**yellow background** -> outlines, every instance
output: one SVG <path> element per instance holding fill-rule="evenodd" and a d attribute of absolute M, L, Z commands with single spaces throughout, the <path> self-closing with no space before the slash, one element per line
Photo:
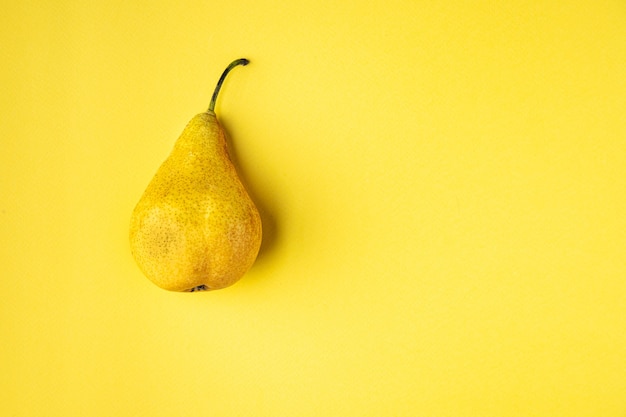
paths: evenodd
<path fill-rule="evenodd" d="M 268 1 L 51 1 L 5 1 L 0 22 L 0 174 L 1 275 L 0 412 L 12 416 L 626 416 L 626 3 L 620 0 L 542 1 Z M 236 160 L 263 215 L 265 238 L 257 263 L 238 285 L 214 293 L 172 293 L 159 289 L 142 276 L 129 253 L 128 219 L 139 197 L 189 119 L 206 108 L 218 76 L 230 61 L 243 55 L 253 62 L 230 73 L 216 109 L 235 145 Z"/>

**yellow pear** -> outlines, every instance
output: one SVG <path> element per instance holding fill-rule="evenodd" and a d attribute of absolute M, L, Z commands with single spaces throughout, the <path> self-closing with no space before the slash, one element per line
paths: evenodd
<path fill-rule="evenodd" d="M 226 76 L 236 65 L 248 65 L 248 59 L 238 59 L 227 67 L 217 84 L 208 110 L 195 116 L 187 125 L 175 144 L 171 153 L 160 167 L 133 211 L 130 226 L 130 243 L 132 254 L 143 273 L 159 287 L 173 291 L 192 291 L 220 289 L 234 284 L 246 273 L 255 261 L 260 247 L 262 234 L 261 220 L 258 211 L 243 185 L 229 155 L 224 131 L 217 119 L 214 109 L 217 95 Z"/>

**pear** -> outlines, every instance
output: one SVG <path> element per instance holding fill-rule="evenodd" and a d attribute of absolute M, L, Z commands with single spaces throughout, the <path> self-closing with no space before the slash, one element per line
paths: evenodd
<path fill-rule="evenodd" d="M 232 62 L 223 73 L 216 86 L 208 110 L 195 116 L 187 125 L 175 144 L 171 153 L 158 170 L 133 211 L 130 226 L 130 245 L 132 253 L 141 271 L 156 285 L 169 291 L 190 291 L 213 290 L 227 287 L 238 281 L 254 263 L 261 245 L 262 231 L 260 215 L 240 179 L 229 155 L 224 130 L 217 119 L 214 109 L 218 93 L 227 74 L 237 65 L 247 65 L 249 61 L 242 58 Z"/>

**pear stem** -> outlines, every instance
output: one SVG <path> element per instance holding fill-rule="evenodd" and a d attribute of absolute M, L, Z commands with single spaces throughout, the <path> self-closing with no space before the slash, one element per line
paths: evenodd
<path fill-rule="evenodd" d="M 225 79 L 229 72 L 235 67 L 239 65 L 243 65 L 244 66 L 248 64 L 249 60 L 245 58 L 241 58 L 234 61 L 225 69 L 220 78 L 216 86 L 212 97 L 209 105 L 208 112 L 214 112 L 215 107 L 218 94 Z"/>

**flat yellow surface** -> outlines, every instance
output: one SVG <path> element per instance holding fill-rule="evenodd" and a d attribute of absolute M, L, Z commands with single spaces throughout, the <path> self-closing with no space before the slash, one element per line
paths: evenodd
<path fill-rule="evenodd" d="M 5 1 L 0 18 L 0 294 L 0 414 L 4 416 L 455 416 L 626 416 L 626 3 L 620 0 L 542 1 L 330 1 L 273 2 L 269 0 L 199 1 L 47 1 Z M 131 211 L 187 121 L 207 107 L 216 80 L 229 62 L 245 55 L 252 65 L 235 69 L 223 87 L 216 111 L 231 136 L 238 165 L 263 215 L 265 235 L 261 254 L 251 271 L 234 287 L 209 293 L 172 293 L 157 288 L 140 273 L 129 251 L 128 230 Z"/>

